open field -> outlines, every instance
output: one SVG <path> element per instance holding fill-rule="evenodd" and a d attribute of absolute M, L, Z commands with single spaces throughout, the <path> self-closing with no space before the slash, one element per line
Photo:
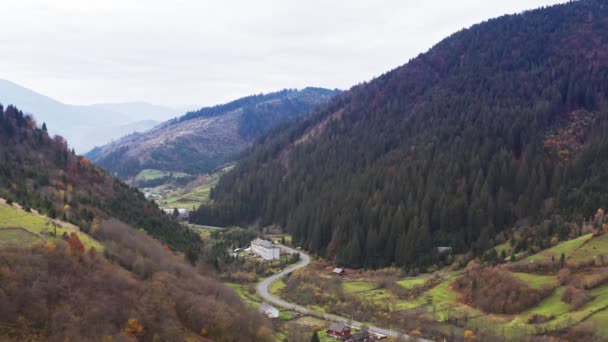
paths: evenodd
<path fill-rule="evenodd" d="M 160 207 L 165 208 L 181 208 L 191 210 L 194 208 L 198 208 L 200 205 L 208 202 L 211 189 L 216 186 L 221 176 L 232 169 L 235 165 L 229 165 L 222 168 L 213 173 L 206 175 L 202 175 L 185 186 L 181 186 L 168 194 L 163 194 L 161 199 L 157 201 Z M 182 177 L 189 176 L 188 174 L 182 173 L 174 173 L 173 177 L 177 178 Z M 158 175 L 157 173 L 152 173 L 148 172 L 145 176 Z M 156 189 L 164 189 L 164 186 L 162 186 Z"/>
<path fill-rule="evenodd" d="M 408 289 L 415 288 L 413 287 L 424 285 L 424 284 L 430 277 L 427 275 L 417 276 L 419 277 L 408 278 L 397 281 L 397 285 L 398 284 L 403 287 Z"/>
<path fill-rule="evenodd" d="M 158 170 L 150 169 L 144 169 L 138 173 L 135 179 L 141 181 L 148 181 L 162 178 L 171 176 L 174 178 L 181 178 L 189 176 L 189 174 L 181 172 L 170 172 Z"/>
<path fill-rule="evenodd" d="M 10 206 L 5 204 L 0 204 L 0 237 L 3 242 L 11 242 L 21 244 L 27 244 L 46 239 L 53 241 L 60 238 L 64 232 L 69 234 L 75 232 L 86 248 L 94 248 L 99 251 L 103 250 L 103 246 L 97 241 L 86 234 L 81 232 L 75 227 L 67 223 L 62 223 L 62 226 L 57 226 L 57 238 L 49 234 L 54 231 L 54 226 L 49 223 L 49 219 L 32 212 L 32 214 L 14 206 Z"/>
<path fill-rule="evenodd" d="M 553 247 L 545 250 L 533 255 L 519 261 L 521 263 L 527 263 L 535 261 L 544 260 L 549 260 L 553 257 L 558 261 L 563 253 L 566 257 L 570 257 L 578 249 L 589 240 L 592 238 L 592 234 L 587 234 L 571 240 L 560 243 Z"/>
<path fill-rule="evenodd" d="M 43 240 L 37 235 L 26 230 L 22 228 L 0 228 L 0 245 L 5 244 L 17 243 L 22 244 L 29 244 L 41 241 Z"/>
<path fill-rule="evenodd" d="M 347 293 L 351 294 L 364 292 L 371 291 L 377 288 L 376 284 L 372 282 L 362 281 L 354 281 L 350 282 L 345 282 L 342 284 L 343 290 Z"/>
<path fill-rule="evenodd" d="M 538 289 L 544 286 L 555 287 L 558 285 L 558 281 L 556 277 L 526 273 L 515 272 L 512 274 L 533 288 Z"/>
<path fill-rule="evenodd" d="M 255 292 L 255 286 L 252 293 L 248 288 L 249 284 L 224 283 L 228 286 L 234 290 L 241 298 L 246 304 L 253 308 L 257 308 L 263 301 L 261 297 Z"/>
<path fill-rule="evenodd" d="M 197 208 L 202 204 L 208 202 L 211 189 L 216 185 L 219 180 L 220 174 L 212 174 L 205 179 L 201 184 L 190 188 L 181 188 L 171 193 L 161 200 L 158 201 L 160 206 L 166 208 L 182 208 L 190 210 L 194 207 Z"/>
<path fill-rule="evenodd" d="M 283 280 L 284 279 L 279 279 L 271 284 L 269 288 L 270 293 L 274 295 L 278 294 L 286 285 Z"/>
<path fill-rule="evenodd" d="M 578 259 L 588 257 L 595 257 L 604 254 L 608 254 L 608 234 L 605 234 L 598 237 L 593 238 L 586 243 L 581 246 L 577 249 L 570 255 L 569 254 L 569 259 Z"/>

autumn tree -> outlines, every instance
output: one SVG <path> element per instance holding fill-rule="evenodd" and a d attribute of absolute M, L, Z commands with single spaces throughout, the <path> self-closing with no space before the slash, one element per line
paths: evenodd
<path fill-rule="evenodd" d="M 69 247 L 72 252 L 76 252 L 81 254 L 84 253 L 85 247 L 84 245 L 79 238 L 73 231 L 69 236 L 68 243 Z"/>
<path fill-rule="evenodd" d="M 142 336 L 144 332 L 144 327 L 140 324 L 139 324 L 138 320 L 134 318 L 130 318 L 127 322 L 127 323 L 124 329 L 124 332 L 127 336 L 134 337 Z"/>

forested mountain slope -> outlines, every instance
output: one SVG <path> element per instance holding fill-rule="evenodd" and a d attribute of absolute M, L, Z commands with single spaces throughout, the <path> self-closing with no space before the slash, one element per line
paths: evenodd
<path fill-rule="evenodd" d="M 130 135 L 108 145 L 94 149 L 86 155 L 95 162 L 122 179 L 128 179 L 136 175 L 143 169 L 149 169 L 196 174 L 209 172 L 226 162 L 233 160 L 239 153 L 251 144 L 254 139 L 279 123 L 306 115 L 318 104 L 326 102 L 338 92 L 319 88 L 306 88 L 302 90 L 285 90 L 270 94 L 249 96 L 226 104 L 203 108 L 167 122 L 144 133 Z"/>
<path fill-rule="evenodd" d="M 521 219 L 541 220 L 557 214 L 570 218 L 587 217 L 608 203 L 608 109 L 606 105 L 608 82 L 608 5 L 603 1 L 585 0 L 493 19 L 454 34 L 406 64 L 371 81 L 356 86 L 319 108 L 306 120 L 272 131 L 256 142 L 243 160 L 219 182 L 212 194 L 213 204 L 201 207 L 191 218 L 195 222 L 217 225 L 240 224 L 278 224 L 294 235 L 294 243 L 345 265 L 356 267 L 376 267 L 393 263 L 407 268 L 434 263 L 439 259 L 435 246 L 451 246 L 457 253 L 472 250 L 477 254 L 487 248 L 496 234 Z"/>
<path fill-rule="evenodd" d="M 59 217 L 76 225 L 86 232 L 90 229 L 95 218 L 101 219 L 116 218 L 134 227 L 146 230 L 150 235 L 167 244 L 173 249 L 196 251 L 200 249 L 200 237 L 166 216 L 154 203 L 147 201 L 142 193 L 116 179 L 84 158 L 76 155 L 68 150 L 66 141 L 62 137 L 49 138 L 46 126 L 39 128 L 32 117 L 11 106 L 4 109 L 0 105 L 0 197 L 17 202 L 26 208 L 34 208 L 52 218 Z"/>

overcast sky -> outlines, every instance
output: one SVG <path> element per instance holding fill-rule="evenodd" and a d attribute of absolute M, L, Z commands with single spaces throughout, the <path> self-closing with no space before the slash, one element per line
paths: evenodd
<path fill-rule="evenodd" d="M 167 1 L 145 0 L 51 0 L 45 1 L 23 0 L 0 0 L 2 12 L 0 19 L 0 76 L 67 103 L 86 104 L 101 102 L 140 101 L 170 105 L 211 105 L 254 93 L 309 86 L 345 89 L 405 63 L 411 58 L 427 50 L 448 34 L 493 17 L 565 1 L 539 0 L 382 1 L 328 0 L 257 0 L 229 1 L 179 0 Z"/>

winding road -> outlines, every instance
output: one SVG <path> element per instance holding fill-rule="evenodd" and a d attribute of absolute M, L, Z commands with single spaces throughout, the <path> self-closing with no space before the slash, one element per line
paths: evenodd
<path fill-rule="evenodd" d="M 300 253 L 300 261 L 284 270 L 269 277 L 260 282 L 257 287 L 257 292 L 264 300 L 280 307 L 296 311 L 303 314 L 316 317 L 327 321 L 338 322 L 345 324 L 358 329 L 362 326 L 367 324 L 361 322 L 350 320 L 344 317 L 315 311 L 302 306 L 285 301 L 270 294 L 269 287 L 273 282 L 292 272 L 309 264 L 311 259 L 309 255 L 301 251 L 279 244 L 278 246 L 283 250 L 289 253 Z M 432 341 L 407 335 L 393 330 L 368 325 L 370 332 L 388 336 L 399 337 L 409 337 L 412 341 L 425 342 L 432 342 Z"/>

